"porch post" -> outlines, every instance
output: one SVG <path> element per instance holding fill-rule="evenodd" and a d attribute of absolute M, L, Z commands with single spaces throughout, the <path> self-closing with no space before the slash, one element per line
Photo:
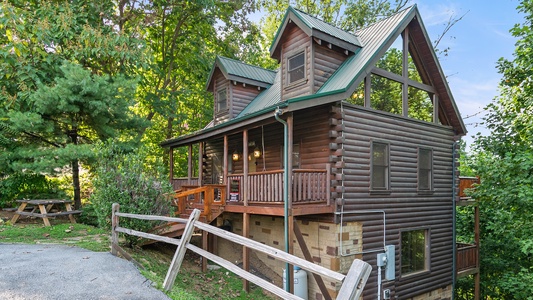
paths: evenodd
<path fill-rule="evenodd" d="M 174 190 L 175 188 L 173 183 L 174 175 L 174 161 L 173 152 L 174 148 L 172 147 L 170 147 L 169 150 L 169 177 L 171 184 L 173 187 Z"/>
<path fill-rule="evenodd" d="M 229 145 L 228 136 L 226 135 L 224 135 L 224 141 L 223 160 L 223 184 L 227 185 L 228 169 L 228 149 Z M 222 199 L 225 200 L 227 199 Z"/>
<path fill-rule="evenodd" d="M 199 186 L 203 186 L 203 167 L 203 159 L 204 145 L 201 141 L 199 144 L 198 164 L 198 184 Z"/>
<path fill-rule="evenodd" d="M 242 151 L 243 169 L 243 183 L 242 190 L 244 206 L 248 206 L 248 197 L 249 193 L 248 174 L 249 165 L 248 156 L 248 130 L 245 129 L 243 132 L 243 147 Z M 243 215 L 243 237 L 249 238 L 249 230 L 250 216 L 246 211 Z M 249 257 L 250 253 L 248 248 L 245 246 L 243 246 L 243 270 L 249 271 L 250 266 L 249 261 Z M 249 282 L 245 279 L 243 279 L 243 289 L 247 292 L 251 291 L 250 290 Z"/>
<path fill-rule="evenodd" d="M 191 185 L 193 171 L 192 156 L 192 144 L 189 144 L 188 147 L 188 185 Z"/>

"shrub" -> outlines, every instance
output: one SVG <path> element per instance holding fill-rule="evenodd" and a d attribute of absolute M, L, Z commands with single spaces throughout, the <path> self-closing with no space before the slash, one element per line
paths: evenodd
<path fill-rule="evenodd" d="M 67 195 L 63 189 L 61 189 L 59 181 L 54 178 L 49 178 L 41 174 L 29 173 L 13 173 L 0 179 L 0 207 L 12 207 L 16 206 L 15 199 L 63 199 L 67 198 Z"/>
<path fill-rule="evenodd" d="M 115 145 L 110 143 L 101 146 L 97 152 L 99 160 L 93 185 L 94 191 L 90 198 L 99 226 L 103 228 L 110 228 L 112 203 L 119 203 L 123 212 L 150 215 L 168 215 L 170 210 L 170 202 L 167 195 L 173 192 L 167 176 L 162 176 L 163 172 L 161 167 L 150 166 L 150 168 L 145 168 L 143 157 L 136 152 L 126 153 Z M 141 231 L 147 231 L 158 224 L 148 221 L 125 218 L 121 220 L 121 226 Z M 137 244 L 139 238 L 129 235 L 125 237 L 131 245 Z"/>

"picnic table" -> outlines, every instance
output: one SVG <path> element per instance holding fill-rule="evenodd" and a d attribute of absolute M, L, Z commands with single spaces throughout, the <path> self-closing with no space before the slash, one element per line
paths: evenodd
<path fill-rule="evenodd" d="M 11 221 L 12 224 L 15 224 L 21 215 L 26 216 L 42 218 L 44 222 L 45 226 L 51 226 L 48 217 L 54 217 L 59 216 L 68 215 L 71 223 L 76 223 L 75 219 L 73 215 L 78 214 L 82 212 L 81 210 L 73 210 L 71 205 L 72 201 L 70 200 L 47 199 L 45 200 L 30 200 L 25 199 L 21 200 L 15 200 L 20 204 Z M 28 205 L 33 205 L 31 212 L 24 211 Z M 58 211 L 52 213 L 50 212 L 54 206 L 55 206 Z M 65 206 L 65 211 L 61 211 L 61 205 Z M 38 207 L 40 213 L 36 212 Z"/>

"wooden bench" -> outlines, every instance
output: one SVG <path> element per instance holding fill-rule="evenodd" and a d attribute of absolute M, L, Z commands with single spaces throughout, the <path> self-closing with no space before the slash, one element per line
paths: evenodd
<path fill-rule="evenodd" d="M 20 204 L 11 221 L 12 224 L 15 224 L 21 215 L 26 216 L 42 218 L 44 222 L 45 226 L 51 226 L 48 218 L 51 217 L 62 216 L 67 215 L 69 218 L 71 223 L 76 223 L 75 219 L 73 215 L 78 214 L 82 212 L 81 210 L 73 210 L 71 205 L 72 201 L 68 200 L 47 199 L 45 200 L 15 200 Z M 66 210 L 52 213 L 48 212 L 55 206 L 59 209 L 59 205 L 64 205 Z M 28 205 L 34 206 L 31 212 L 26 212 L 25 210 Z M 40 213 L 35 212 L 38 206 Z"/>

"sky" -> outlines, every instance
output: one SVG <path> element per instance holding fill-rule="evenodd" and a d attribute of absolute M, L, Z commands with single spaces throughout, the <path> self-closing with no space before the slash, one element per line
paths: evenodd
<path fill-rule="evenodd" d="M 498 84 L 501 78 L 496 68 L 497 60 L 502 57 L 512 59 L 517 39 L 511 35 L 509 31 L 515 24 L 523 22 L 523 16 L 516 9 L 520 2 L 516 0 L 412 0 L 416 3 L 429 36 L 432 41 L 438 38 L 451 16 L 464 16 L 445 36 L 438 46 L 442 49 L 450 47 L 448 56 L 440 56 L 439 60 L 444 73 L 447 77 L 450 88 L 468 131 L 467 136 L 462 138 L 470 145 L 474 137 L 479 132 L 484 135 L 490 135 L 489 131 L 483 125 L 479 124 L 484 114 L 484 107 L 491 102 L 498 93 Z"/>

